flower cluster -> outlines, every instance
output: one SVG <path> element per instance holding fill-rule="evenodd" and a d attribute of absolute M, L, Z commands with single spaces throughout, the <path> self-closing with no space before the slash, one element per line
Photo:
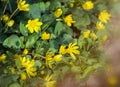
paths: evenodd
<path fill-rule="evenodd" d="M 46 87 L 55 87 L 56 81 L 59 77 L 68 71 L 71 71 L 76 73 L 80 73 L 79 75 L 80 79 L 85 78 L 91 72 L 93 72 L 102 66 L 101 62 L 99 60 L 101 56 L 102 52 L 100 44 L 106 41 L 108 37 L 106 33 L 107 31 L 106 25 L 109 21 L 111 16 L 107 9 L 107 6 L 103 6 L 109 2 L 105 0 L 102 1 L 98 0 L 64 0 L 66 1 L 60 0 L 53 0 L 52 2 L 49 0 L 0 0 L 0 8 L 1 6 L 0 15 L 1 19 L 0 20 L 0 64 L 0 87 L 7 87 L 16 84 L 22 87 L 29 87 L 34 78 L 42 80 L 42 85 Z M 5 83 L 1 83 L 4 77 Z M 8 80 L 11 78 L 11 81 Z"/>

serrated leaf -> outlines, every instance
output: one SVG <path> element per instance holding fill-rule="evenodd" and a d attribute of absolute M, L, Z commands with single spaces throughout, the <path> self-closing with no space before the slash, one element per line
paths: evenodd
<path fill-rule="evenodd" d="M 5 47 L 14 48 L 20 48 L 21 46 L 21 42 L 20 38 L 16 35 L 12 35 L 10 36 L 6 39 L 4 40 L 3 44 Z"/>

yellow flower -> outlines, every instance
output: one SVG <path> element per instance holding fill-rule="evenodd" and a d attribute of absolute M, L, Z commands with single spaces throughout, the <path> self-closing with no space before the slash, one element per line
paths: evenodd
<path fill-rule="evenodd" d="M 97 22 L 96 24 L 96 28 L 99 30 L 104 30 L 105 28 L 104 24 L 101 22 Z"/>
<path fill-rule="evenodd" d="M 99 17 L 98 17 L 101 22 L 106 23 L 110 20 L 110 16 L 112 16 L 105 10 L 104 10 L 100 12 Z"/>
<path fill-rule="evenodd" d="M 28 50 L 26 49 L 24 49 L 23 54 L 26 54 L 24 55 L 28 54 Z"/>
<path fill-rule="evenodd" d="M 29 11 L 29 5 L 28 3 L 27 5 L 25 0 L 20 0 L 18 3 L 18 9 L 21 11 Z"/>
<path fill-rule="evenodd" d="M 46 53 L 46 66 L 49 66 L 47 67 L 52 68 L 52 63 L 54 62 L 53 57 L 55 54 L 53 53 L 48 50 Z"/>
<path fill-rule="evenodd" d="M 35 62 L 34 60 L 30 61 L 30 59 L 25 57 L 24 57 L 20 59 L 21 61 L 22 68 L 23 66 L 25 68 L 27 73 L 29 77 L 31 76 L 35 76 L 36 74 L 36 68 L 34 68 Z"/>
<path fill-rule="evenodd" d="M 58 62 L 62 60 L 62 55 L 60 54 L 56 55 L 55 55 L 53 59 L 54 59 L 55 62 Z"/>
<path fill-rule="evenodd" d="M 63 17 L 63 19 L 66 24 L 70 27 L 72 24 L 72 23 L 76 23 L 75 22 L 72 17 L 72 14 L 67 15 L 64 19 Z"/>
<path fill-rule="evenodd" d="M 37 18 L 33 20 L 28 20 L 28 22 L 26 26 L 26 29 L 27 27 L 31 34 L 32 33 L 35 31 L 36 32 L 38 32 L 42 29 L 40 28 L 43 23 L 38 21 L 40 20 Z"/>
<path fill-rule="evenodd" d="M 11 67 L 10 70 L 13 75 L 15 72 L 15 68 L 13 67 Z"/>
<path fill-rule="evenodd" d="M 62 9 L 60 8 L 58 9 L 54 12 L 54 16 L 57 18 L 59 18 L 62 14 Z"/>
<path fill-rule="evenodd" d="M 95 40 L 97 39 L 97 37 L 95 33 L 91 33 L 91 37 Z"/>
<path fill-rule="evenodd" d="M 45 32 L 43 33 L 41 38 L 44 40 L 46 40 L 50 39 L 50 34 Z"/>
<path fill-rule="evenodd" d="M 108 38 L 107 34 L 106 36 L 105 34 L 102 38 L 102 40 L 103 42 L 107 40 Z"/>
<path fill-rule="evenodd" d="M 94 3 L 90 1 L 86 1 L 82 6 L 84 10 L 90 10 L 94 7 Z"/>
<path fill-rule="evenodd" d="M 66 46 L 62 46 L 64 45 L 60 46 L 59 51 L 60 54 L 66 54 L 67 53 Z"/>
<path fill-rule="evenodd" d="M 84 32 L 83 35 L 84 38 L 88 38 L 90 34 L 90 30 L 88 30 Z"/>
<path fill-rule="evenodd" d="M 9 20 L 9 16 L 5 14 L 5 15 L 2 16 L 2 20 L 5 22 Z"/>
<path fill-rule="evenodd" d="M 11 20 L 7 22 L 7 26 L 10 27 L 12 27 L 14 24 L 14 20 Z"/>
<path fill-rule="evenodd" d="M 112 86 L 115 86 L 118 82 L 118 80 L 115 76 L 112 76 L 108 77 L 108 81 L 107 79 L 108 83 Z"/>
<path fill-rule="evenodd" d="M 0 56 L 0 61 L 5 60 L 7 56 L 5 55 L 7 54 L 3 54 L 1 55 Z"/>
<path fill-rule="evenodd" d="M 25 72 L 21 74 L 21 80 L 26 80 L 27 77 Z"/>
<path fill-rule="evenodd" d="M 44 78 L 45 82 L 45 84 L 44 82 L 45 87 L 55 87 L 56 83 L 56 81 L 54 80 L 52 80 L 52 75 L 48 75 Z"/>
<path fill-rule="evenodd" d="M 80 54 L 80 51 L 78 50 L 79 46 L 75 46 L 78 44 L 76 43 L 70 43 L 68 46 L 67 50 L 67 54 L 68 52 L 72 58 L 75 59 L 76 59 L 76 58 L 74 54 Z"/>

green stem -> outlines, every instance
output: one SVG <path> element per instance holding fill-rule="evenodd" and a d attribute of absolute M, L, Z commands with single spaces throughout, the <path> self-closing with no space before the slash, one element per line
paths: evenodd
<path fill-rule="evenodd" d="M 15 9 L 13 13 L 11 15 L 9 19 L 10 20 L 18 10 L 18 9 L 19 8 Z"/>
<path fill-rule="evenodd" d="M 3 15 L 5 13 L 7 6 L 7 5 L 9 1 L 9 0 L 6 2 L 5 8 L 4 6 Z"/>

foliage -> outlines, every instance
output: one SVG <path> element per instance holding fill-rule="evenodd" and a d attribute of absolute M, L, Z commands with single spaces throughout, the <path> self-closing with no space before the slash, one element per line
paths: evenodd
<path fill-rule="evenodd" d="M 104 61 L 101 59 L 102 55 L 102 50 L 101 43 L 107 40 L 106 30 L 106 26 L 110 18 L 110 15 L 108 11 L 108 4 L 109 0 L 93 0 L 89 1 L 85 0 L 0 0 L 0 39 L 0 87 L 27 87 L 29 83 L 34 82 L 38 79 L 42 82 L 42 86 L 49 87 L 54 87 L 57 80 L 59 76 L 63 76 L 65 72 L 70 71 L 78 74 L 79 79 L 83 79 L 91 73 L 89 72 L 94 72 L 103 67 Z"/>

